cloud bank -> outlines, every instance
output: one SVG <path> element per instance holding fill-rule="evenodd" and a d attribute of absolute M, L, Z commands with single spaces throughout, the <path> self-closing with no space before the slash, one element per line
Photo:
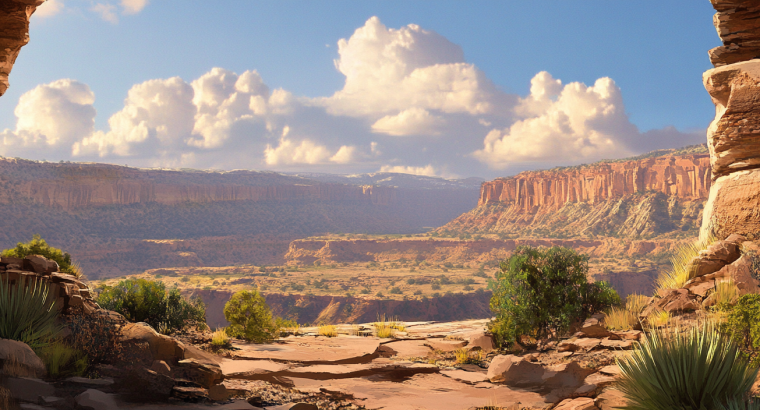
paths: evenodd
<path fill-rule="evenodd" d="M 410 25 L 396 29 L 385 26 L 374 16 L 348 38 L 339 40 L 335 68 L 346 77 L 343 87 L 330 96 L 311 98 L 297 96 L 284 89 L 271 89 L 253 68 L 240 74 L 218 67 L 190 81 L 177 77 L 147 80 L 128 89 L 122 109 L 110 115 L 106 129 L 95 129 L 95 94 L 87 85 L 68 78 L 41 85 L 22 95 L 14 112 L 17 118 L 15 128 L 0 132 L 0 155 L 43 159 L 85 160 L 124 163 L 138 166 L 236 168 L 348 173 L 384 171 L 433 176 L 495 176 L 528 168 L 571 164 L 625 156 L 653 149 L 682 146 L 703 141 L 703 134 L 680 132 L 672 128 L 642 132 L 628 119 L 621 90 L 611 78 L 599 78 L 591 86 L 576 82 L 565 83 L 544 71 L 532 77 L 529 96 L 510 95 L 498 89 L 476 65 L 466 62 L 461 48 L 433 31 Z M 139 13 L 148 3 L 144 0 L 123 0 L 119 3 L 106 3 L 101 13 L 119 15 Z"/>

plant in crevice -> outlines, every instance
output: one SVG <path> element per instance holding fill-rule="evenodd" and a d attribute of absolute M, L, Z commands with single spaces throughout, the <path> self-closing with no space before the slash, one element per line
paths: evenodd
<path fill-rule="evenodd" d="M 737 302 L 738 296 L 738 289 L 732 279 L 725 281 L 717 282 L 715 286 L 714 296 L 715 300 L 715 309 L 724 311 L 728 310 Z"/>
<path fill-rule="evenodd" d="M 646 305 L 649 302 L 650 298 L 643 295 L 638 294 L 634 293 L 635 294 L 629 294 L 626 299 L 626 308 L 633 316 L 638 316 Z"/>
<path fill-rule="evenodd" d="M 48 375 L 52 377 L 57 377 L 63 374 L 69 374 L 77 376 L 82 376 L 88 367 L 88 361 L 86 356 L 81 352 L 59 341 L 57 341 L 38 349 L 36 352 L 45 365 Z"/>
<path fill-rule="evenodd" d="M 7 277 L 0 280 L 0 338 L 16 340 L 27 344 L 34 349 L 45 345 L 60 332 L 61 327 L 56 321 L 59 313 L 54 303 L 54 298 L 48 296 L 49 284 L 41 278 L 31 279 L 21 276 L 13 285 Z"/>
<path fill-rule="evenodd" d="M 646 318 L 647 323 L 650 327 L 655 328 L 659 328 L 664 326 L 668 324 L 671 318 L 670 312 L 663 310 L 658 309 L 651 312 Z"/>
<path fill-rule="evenodd" d="M 718 239 L 712 234 L 704 238 L 691 243 L 680 245 L 676 250 L 671 258 L 671 268 L 667 270 L 662 271 L 656 282 L 657 291 L 682 288 L 686 283 L 696 275 L 695 271 L 696 265 L 692 264 L 692 260 L 699 255 L 699 252 L 706 249 Z"/>
<path fill-rule="evenodd" d="M 678 328 L 666 329 L 655 329 L 644 335 L 637 348 L 629 355 L 616 360 L 622 372 L 617 387 L 628 398 L 628 410 L 670 410 L 675 409 L 694 410 L 726 408 L 747 399 L 758 370 L 741 351 L 738 344 L 729 336 L 721 331 L 715 324 L 705 322 L 688 330 Z"/>
<path fill-rule="evenodd" d="M 636 318 L 632 315 L 630 311 L 624 308 L 614 307 L 606 311 L 605 314 L 604 322 L 607 329 L 617 331 L 621 331 L 630 330 L 632 327 Z"/>

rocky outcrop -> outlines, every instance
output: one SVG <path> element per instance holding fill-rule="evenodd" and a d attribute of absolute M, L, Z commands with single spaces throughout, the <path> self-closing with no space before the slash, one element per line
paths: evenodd
<path fill-rule="evenodd" d="M 39 5 L 41 5 L 46 0 L 7 0 L 0 3 L 0 96 L 2 96 L 9 87 L 9 75 L 22 47 L 29 42 L 29 19 Z"/>
<path fill-rule="evenodd" d="M 528 171 L 509 178 L 502 178 L 482 184 L 478 206 L 438 229 L 439 232 L 496 233 L 524 236 L 577 237 L 606 236 L 635 238 L 640 237 L 652 237 L 671 232 L 696 230 L 700 222 L 702 204 L 708 195 L 711 182 L 710 160 L 706 152 L 673 154 L 613 162 L 605 162 L 584 166 L 544 171 Z"/>
<path fill-rule="evenodd" d="M 723 45 L 709 50 L 709 56 L 711 61 L 715 67 L 719 67 L 760 57 L 760 4 L 753 0 L 710 0 L 717 12 L 712 19 Z"/>
<path fill-rule="evenodd" d="M 757 113 L 760 108 L 760 85 L 760 6 L 756 1 L 744 0 L 711 0 L 717 12 L 713 21 L 724 45 L 710 51 L 711 62 L 717 67 L 704 73 L 703 82 L 716 107 L 716 115 L 707 132 L 708 147 L 711 155 L 711 163 L 714 181 L 704 213 L 701 234 L 704 239 L 711 232 L 721 239 L 735 233 L 754 239 L 760 235 L 760 211 L 757 207 L 760 197 L 760 118 Z"/>

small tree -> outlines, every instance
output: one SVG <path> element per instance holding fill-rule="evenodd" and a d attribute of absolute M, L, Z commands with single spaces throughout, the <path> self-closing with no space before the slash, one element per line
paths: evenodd
<path fill-rule="evenodd" d="M 6 257 L 23 258 L 30 255 L 40 255 L 45 257 L 58 263 L 61 272 L 71 274 L 77 277 L 82 276 L 81 269 L 77 264 L 72 261 L 70 254 L 59 249 L 48 245 L 45 240 L 41 238 L 39 234 L 35 234 L 30 242 L 24 243 L 18 242 L 16 247 L 3 250 L 1 256 Z"/>
<path fill-rule="evenodd" d="M 225 318 L 231 324 L 227 332 L 233 336 L 257 343 L 263 343 L 273 339 L 277 331 L 277 326 L 274 321 L 269 307 L 257 290 L 245 290 L 235 293 L 225 305 L 224 310 Z"/>
<path fill-rule="evenodd" d="M 588 267 L 588 256 L 579 254 L 571 249 L 562 247 L 538 248 L 524 246 L 518 248 L 509 259 L 501 263 L 501 269 L 496 278 L 489 286 L 494 292 L 489 305 L 496 316 L 490 327 L 501 344 L 513 343 L 522 334 L 538 339 L 553 337 L 557 338 L 566 332 L 574 320 L 583 321 L 593 313 L 613 305 L 621 303 L 617 293 L 604 282 L 588 283 L 587 279 Z"/>

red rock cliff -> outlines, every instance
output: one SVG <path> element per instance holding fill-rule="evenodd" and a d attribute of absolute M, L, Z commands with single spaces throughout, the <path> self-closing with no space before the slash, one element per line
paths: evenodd
<path fill-rule="evenodd" d="M 4 0 L 0 2 L 0 96 L 3 95 L 9 86 L 8 77 L 17 58 L 21 48 L 29 42 L 29 20 L 36 7 L 42 4 L 46 0 Z"/>
<path fill-rule="evenodd" d="M 499 233 L 520 236 L 556 237 L 560 238 L 601 236 L 652 237 L 671 232 L 695 232 L 699 224 L 703 202 L 707 198 L 711 184 L 710 155 L 698 152 L 704 148 L 695 148 L 696 153 L 674 154 L 615 162 L 604 162 L 591 165 L 546 171 L 524 172 L 513 177 L 483 183 L 478 206 L 439 229 L 438 233 Z"/>

